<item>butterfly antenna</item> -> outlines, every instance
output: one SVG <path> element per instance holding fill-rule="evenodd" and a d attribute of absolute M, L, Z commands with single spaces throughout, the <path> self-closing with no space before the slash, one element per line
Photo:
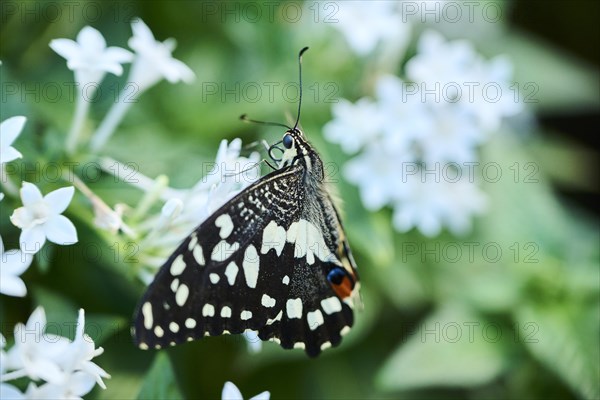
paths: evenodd
<path fill-rule="evenodd" d="M 240 119 L 245 122 L 272 126 L 278 126 L 288 128 L 286 129 L 291 130 L 292 128 L 287 125 L 281 123 L 264 121 L 260 121 L 251 119 L 247 117 L 247 114 L 240 115 Z"/>
<path fill-rule="evenodd" d="M 299 123 L 301 110 L 302 98 L 302 57 L 303 53 L 309 49 L 309 47 L 304 47 L 304 48 L 300 50 L 298 57 L 299 73 L 299 99 L 297 117 L 295 124 L 293 129 L 295 130 L 297 127 Z"/>

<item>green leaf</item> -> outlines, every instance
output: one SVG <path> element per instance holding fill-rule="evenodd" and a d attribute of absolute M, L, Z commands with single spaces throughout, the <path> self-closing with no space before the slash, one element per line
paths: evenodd
<path fill-rule="evenodd" d="M 583 398 L 600 398 L 600 354 L 597 340 L 600 334 L 597 323 L 597 310 L 587 313 L 578 308 L 554 305 L 541 306 L 524 305 L 517 310 L 516 316 L 521 332 L 521 342 L 526 346 L 533 356 L 537 359 L 547 368 L 555 373 Z"/>
<path fill-rule="evenodd" d="M 549 44 L 524 33 L 513 30 L 498 36 L 498 40 L 490 40 L 483 35 L 478 38 L 481 42 L 477 47 L 489 54 L 507 54 L 515 65 L 515 84 L 511 88 L 511 95 L 518 89 L 520 95 L 524 100 L 526 106 L 534 107 L 542 111 L 557 111 L 574 110 L 590 107 L 597 107 L 599 103 L 598 96 L 599 88 L 596 69 L 591 65 L 587 64 Z"/>
<path fill-rule="evenodd" d="M 497 324 L 491 324 L 463 306 L 452 304 L 448 304 L 425 320 L 412 336 L 394 352 L 377 374 L 377 383 L 383 391 L 410 390 L 435 386 L 450 387 L 470 387 L 477 386 L 490 382 L 501 374 L 507 366 L 507 335 L 502 333 L 504 328 Z"/>
<path fill-rule="evenodd" d="M 183 398 L 176 383 L 173 369 L 166 352 L 160 352 L 156 356 L 151 368 L 146 377 L 138 394 L 137 399 L 181 399 Z"/>
<path fill-rule="evenodd" d="M 36 304 L 43 306 L 46 316 L 47 322 L 46 329 L 46 333 L 50 333 L 73 339 L 75 335 L 75 331 L 77 323 L 77 309 L 73 302 L 61 295 L 48 289 L 37 286 L 30 289 Z"/>
<path fill-rule="evenodd" d="M 40 272 L 44 274 L 47 273 L 50 267 L 52 257 L 54 254 L 56 247 L 54 244 L 47 242 L 40 252 L 35 254 L 35 259 L 39 268 Z"/>

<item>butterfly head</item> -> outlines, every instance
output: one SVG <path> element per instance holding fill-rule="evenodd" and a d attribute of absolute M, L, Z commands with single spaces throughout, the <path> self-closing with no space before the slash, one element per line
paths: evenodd
<path fill-rule="evenodd" d="M 323 173 L 322 163 L 317 153 L 306 139 L 302 131 L 298 128 L 292 128 L 285 132 L 280 143 L 283 148 L 283 153 L 278 163 L 279 168 L 283 168 L 292 165 L 299 164 L 305 168 L 308 173 L 317 175 L 317 177 L 322 177 Z"/>

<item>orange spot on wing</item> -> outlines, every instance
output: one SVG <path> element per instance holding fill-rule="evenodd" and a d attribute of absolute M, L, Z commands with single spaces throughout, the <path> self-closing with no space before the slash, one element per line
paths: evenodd
<path fill-rule="evenodd" d="M 336 294 L 339 298 L 344 299 L 350 296 L 352 292 L 353 286 L 353 282 L 348 278 L 350 277 L 345 276 L 340 284 L 336 285 L 337 284 L 332 284 L 332 286 Z"/>

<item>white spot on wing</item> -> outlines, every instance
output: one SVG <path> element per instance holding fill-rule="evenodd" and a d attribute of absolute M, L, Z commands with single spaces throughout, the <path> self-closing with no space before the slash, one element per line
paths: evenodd
<path fill-rule="evenodd" d="M 215 315 L 214 314 L 215 310 L 213 305 L 207 303 L 207 304 L 204 305 L 202 309 L 202 315 L 211 317 Z"/>
<path fill-rule="evenodd" d="M 282 282 L 284 285 L 288 285 L 290 281 L 290 279 L 288 275 L 285 275 L 282 280 Z"/>
<path fill-rule="evenodd" d="M 302 316 L 302 302 L 300 298 L 295 298 L 297 299 L 288 299 L 286 303 L 286 312 L 289 319 L 297 318 L 301 318 Z"/>
<path fill-rule="evenodd" d="M 261 299 L 261 303 L 264 307 L 271 308 L 275 306 L 276 302 L 276 300 L 268 295 L 264 293 Z"/>
<path fill-rule="evenodd" d="M 331 342 L 327 341 L 323 343 L 322 343 L 320 347 L 321 350 L 323 351 L 327 349 L 332 347 L 332 346 Z"/>
<path fill-rule="evenodd" d="M 238 251 L 239 247 L 239 243 L 235 242 L 232 244 L 227 243 L 225 240 L 221 240 L 212 250 L 211 259 L 218 262 L 223 261 L 230 257 L 234 253 Z"/>
<path fill-rule="evenodd" d="M 321 311 L 317 309 L 317 310 L 310 312 L 307 313 L 307 320 L 310 330 L 314 330 L 324 323 L 323 315 L 322 315 Z"/>
<path fill-rule="evenodd" d="M 164 335 L 164 331 L 163 330 L 160 326 L 156 326 L 154 329 L 154 334 L 158 337 L 160 338 L 161 337 Z"/>
<path fill-rule="evenodd" d="M 151 329 L 153 324 L 153 319 L 152 306 L 150 302 L 145 302 L 142 307 L 143 320 L 144 326 L 147 329 Z"/>
<path fill-rule="evenodd" d="M 248 319 L 252 318 L 252 312 L 247 310 L 245 310 L 241 312 L 240 317 L 243 320 L 250 320 Z"/>
<path fill-rule="evenodd" d="M 232 311 L 230 307 L 228 306 L 223 306 L 221 310 L 220 315 L 223 318 L 230 318 L 232 314 Z"/>
<path fill-rule="evenodd" d="M 205 265 L 205 261 L 203 251 L 201 245 L 197 244 L 193 249 L 193 256 L 195 260 L 200 266 L 204 266 Z"/>
<path fill-rule="evenodd" d="M 305 347 L 305 343 L 301 342 L 295 342 L 293 346 L 294 349 L 303 349 L 304 351 Z"/>
<path fill-rule="evenodd" d="M 149 348 L 147 344 L 142 342 L 142 343 L 139 344 L 139 348 L 143 350 L 148 350 L 148 348 Z"/>
<path fill-rule="evenodd" d="M 280 256 L 285 245 L 286 239 L 286 232 L 284 228 L 280 226 L 279 227 L 275 221 L 270 221 L 268 225 L 264 228 L 263 233 L 261 252 L 262 254 L 266 254 L 271 248 L 275 249 L 277 256 Z"/>
<path fill-rule="evenodd" d="M 340 334 L 341 336 L 345 336 L 349 331 L 350 333 L 351 328 L 349 326 L 345 326 L 341 329 Z"/>
<path fill-rule="evenodd" d="M 175 278 L 172 282 L 170 286 L 170 287 L 174 294 L 176 292 L 179 285 L 179 279 L 177 278 Z"/>
<path fill-rule="evenodd" d="M 232 286 L 234 285 L 237 274 L 239 270 L 239 268 L 236 263 L 232 261 L 233 262 L 230 262 L 226 268 L 225 273 L 226 276 L 229 284 Z"/>
<path fill-rule="evenodd" d="M 342 311 L 342 307 L 341 303 L 337 297 L 333 296 L 328 298 L 321 301 L 321 305 L 326 314 L 330 315 L 336 312 Z"/>
<path fill-rule="evenodd" d="M 185 322 L 185 326 L 189 329 L 192 329 L 196 327 L 196 320 L 192 318 L 187 318 Z"/>
<path fill-rule="evenodd" d="M 188 245 L 188 250 L 191 251 L 192 251 L 194 247 L 195 247 L 198 242 L 197 236 L 194 232 L 194 234 L 192 234 L 190 241 Z"/>
<path fill-rule="evenodd" d="M 209 276 L 209 280 L 210 278 L 211 283 L 215 284 L 219 282 L 220 278 L 218 274 L 214 273 L 210 273 Z"/>
<path fill-rule="evenodd" d="M 281 311 L 276 315 L 274 319 L 267 319 L 266 324 L 267 325 L 272 325 L 274 322 L 279 321 L 280 321 L 283 315 L 283 310 L 279 310 Z"/>
<path fill-rule="evenodd" d="M 325 243 L 322 233 L 314 224 L 304 219 L 292 223 L 287 232 L 287 241 L 295 244 L 294 249 L 294 257 L 299 258 L 306 257 L 307 263 L 311 265 L 315 263 L 315 256 L 323 261 L 333 262 L 337 261 Z"/>
<path fill-rule="evenodd" d="M 254 245 L 250 244 L 247 248 L 245 252 L 244 257 L 242 264 L 244 274 L 248 287 L 252 288 L 256 288 L 259 270 L 260 263 L 260 259 Z"/>
<path fill-rule="evenodd" d="M 183 259 L 183 254 L 179 254 L 174 260 L 172 264 L 171 263 L 170 271 L 171 275 L 175 276 L 180 275 L 183 271 L 185 269 L 186 265 Z"/>
<path fill-rule="evenodd" d="M 169 328 L 173 333 L 177 333 L 179 330 L 179 326 L 176 322 L 172 322 L 169 324 Z"/>
<path fill-rule="evenodd" d="M 187 300 L 189 293 L 189 289 L 187 285 L 183 284 L 181 284 L 177 290 L 176 294 L 175 295 L 176 302 L 179 306 L 183 306 Z"/>
<path fill-rule="evenodd" d="M 220 232 L 219 234 L 222 239 L 224 239 L 228 237 L 231 233 L 232 232 L 234 227 L 231 218 L 228 214 L 221 214 L 215 221 L 215 225 L 220 228 Z"/>

